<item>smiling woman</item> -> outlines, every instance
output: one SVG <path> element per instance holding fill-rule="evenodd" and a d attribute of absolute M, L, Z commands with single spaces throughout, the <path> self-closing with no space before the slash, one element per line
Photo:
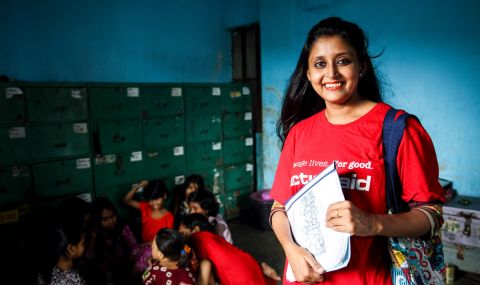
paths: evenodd
<path fill-rule="evenodd" d="M 284 284 L 299 284 L 295 280 L 309 284 L 374 284 L 383 285 L 392 284 L 389 253 L 385 237 L 424 237 L 428 240 L 433 237 L 425 236 L 431 229 L 440 229 L 439 225 L 431 225 L 429 220 L 442 220 L 439 213 L 427 214 L 423 210 L 387 215 L 384 160 L 382 142 L 383 119 L 392 106 L 383 103 L 377 78 L 368 51 L 368 42 L 361 28 L 353 23 L 333 17 L 322 20 L 311 29 L 302 50 L 296 67 L 290 79 L 277 129 L 283 148 L 271 192 L 274 201 L 271 213 L 272 227 L 283 249 L 294 274 L 294 280 L 284 280 Z M 338 162 L 337 169 L 346 201 L 336 202 L 328 207 L 324 224 L 334 231 L 349 233 L 351 237 L 351 258 L 347 267 L 338 270 L 327 272 L 308 251 L 296 244 L 290 231 L 291 226 L 284 207 L 285 203 L 306 184 L 326 167 L 322 162 Z M 444 200 L 443 191 L 438 181 L 438 165 L 434 148 L 429 136 L 417 120 L 407 120 L 401 145 L 398 151 L 397 167 L 403 190 L 402 200 L 418 208 L 430 206 L 438 209 Z"/>

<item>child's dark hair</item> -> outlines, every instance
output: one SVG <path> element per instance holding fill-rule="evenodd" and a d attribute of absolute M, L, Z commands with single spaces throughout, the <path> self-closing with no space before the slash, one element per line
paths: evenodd
<path fill-rule="evenodd" d="M 165 184 L 162 180 L 158 179 L 154 179 L 154 180 L 149 181 L 148 185 L 144 188 L 143 193 L 144 198 L 148 201 L 153 200 L 160 198 L 165 198 L 165 200 L 168 196 L 168 191 Z"/>
<path fill-rule="evenodd" d="M 174 229 L 163 228 L 156 234 L 155 238 L 155 242 L 159 251 L 161 251 L 163 255 L 172 261 L 177 261 L 177 266 L 181 267 L 185 267 L 188 263 L 188 256 L 185 250 L 185 242 L 182 235 Z"/>
<path fill-rule="evenodd" d="M 52 271 L 61 257 L 66 255 L 67 257 L 68 245 L 76 245 L 81 241 L 82 237 L 85 233 L 85 229 L 82 224 L 76 223 L 70 223 L 72 224 L 55 225 L 49 232 L 47 243 L 44 249 L 46 258 L 45 262 L 41 262 L 41 269 L 39 277 L 46 283 L 44 284 L 50 284 L 52 277 Z"/>
<path fill-rule="evenodd" d="M 201 191 L 206 190 L 204 181 L 203 177 L 197 174 L 190 174 L 186 179 L 184 185 L 184 193 L 185 191 L 191 183 L 193 183 L 197 184 L 198 188 L 198 191 Z"/>
<path fill-rule="evenodd" d="M 208 216 L 215 216 L 218 214 L 219 210 L 219 206 L 220 206 L 212 192 L 205 190 L 203 191 L 198 191 L 191 193 L 189 197 L 188 198 L 188 203 L 193 202 L 199 203 L 202 209 L 203 209 L 207 212 Z"/>
<path fill-rule="evenodd" d="M 208 231 L 214 233 L 216 233 L 215 229 L 216 225 L 216 220 L 212 221 L 214 222 L 209 222 L 208 218 L 203 215 L 198 213 L 193 213 L 195 214 L 190 214 L 184 217 L 181 223 L 183 225 L 190 230 L 192 230 L 197 226 L 199 227 L 200 231 Z"/>

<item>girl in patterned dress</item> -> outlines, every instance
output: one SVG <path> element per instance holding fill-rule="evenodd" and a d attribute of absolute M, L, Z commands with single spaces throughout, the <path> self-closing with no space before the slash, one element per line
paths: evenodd
<path fill-rule="evenodd" d="M 158 232 L 152 244 L 152 254 L 153 260 L 152 265 L 145 272 L 143 276 L 143 281 L 145 285 L 191 285 L 196 284 L 192 269 L 188 266 L 189 262 L 188 254 L 185 251 L 185 244 L 182 235 L 178 232 L 172 229 L 168 229 L 164 228 Z"/>
<path fill-rule="evenodd" d="M 50 233 L 48 244 L 46 251 L 47 259 L 41 264 L 42 268 L 37 281 L 37 285 L 86 285 L 85 281 L 76 269 L 74 269 L 75 261 L 81 257 L 82 257 L 85 251 L 85 231 L 83 227 L 75 223 L 55 226 Z"/>

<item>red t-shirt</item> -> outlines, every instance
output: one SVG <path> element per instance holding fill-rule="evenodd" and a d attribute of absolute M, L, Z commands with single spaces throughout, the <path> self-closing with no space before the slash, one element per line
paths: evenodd
<path fill-rule="evenodd" d="M 152 242 L 155 236 L 160 229 L 165 228 L 174 228 L 174 218 L 172 212 L 166 211 L 165 215 L 158 219 L 152 218 L 152 211 L 150 205 L 146 202 L 140 202 L 139 204 L 140 208 L 142 225 L 142 238 L 143 242 Z"/>
<path fill-rule="evenodd" d="M 334 161 L 337 161 L 337 168 L 345 198 L 366 212 L 380 214 L 386 213 L 385 177 L 382 140 L 382 128 L 385 114 L 392 107 L 383 103 L 379 103 L 362 117 L 350 123 L 342 125 L 334 125 L 327 121 L 324 110 L 300 122 L 292 128 L 284 145 L 270 195 L 277 201 L 283 204 L 305 184 Z M 438 181 L 438 165 L 433 145 L 429 136 L 424 129 L 416 120 L 408 119 L 402 141 L 399 147 L 397 159 L 398 170 L 403 189 L 402 198 L 406 201 L 426 202 L 435 200 L 444 202 L 443 191 Z M 326 273 L 324 284 L 391 284 L 389 266 L 391 262 L 387 252 L 386 238 L 377 236 L 369 237 L 351 236 L 351 258 L 347 267 L 339 270 Z M 290 283 L 283 278 L 285 284 L 299 284 Z"/>
<path fill-rule="evenodd" d="M 213 265 L 215 272 L 220 284 L 225 285 L 229 285 L 233 284 L 238 285 L 261 285 L 265 283 L 262 271 L 259 264 L 257 262 L 252 256 L 231 244 L 227 242 L 224 238 L 215 234 L 205 231 L 193 233 L 190 238 L 190 243 L 196 254 L 199 259 L 209 259 Z"/>

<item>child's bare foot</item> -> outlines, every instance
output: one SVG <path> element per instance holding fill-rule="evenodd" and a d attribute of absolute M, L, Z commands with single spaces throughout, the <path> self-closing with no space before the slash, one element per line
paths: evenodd
<path fill-rule="evenodd" d="M 280 276 L 277 273 L 274 269 L 264 262 L 261 263 L 262 270 L 264 275 L 274 280 L 281 280 Z"/>

